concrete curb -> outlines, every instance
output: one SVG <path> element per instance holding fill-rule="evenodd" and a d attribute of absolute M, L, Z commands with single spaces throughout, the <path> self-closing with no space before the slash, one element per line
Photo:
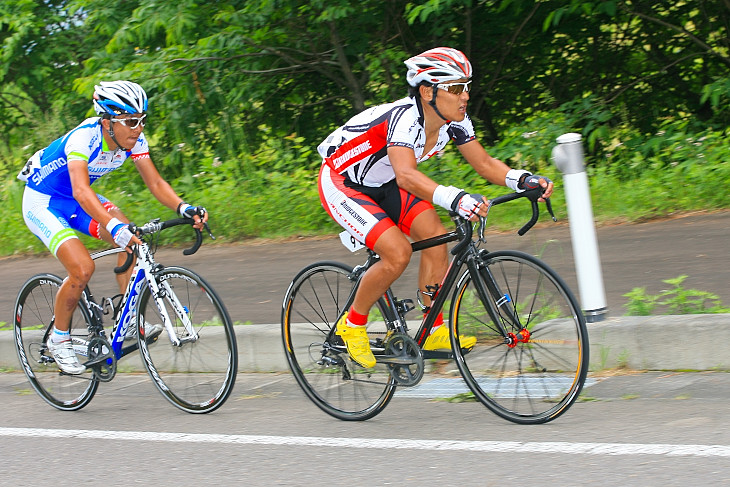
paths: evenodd
<path fill-rule="evenodd" d="M 704 314 L 700 315 L 668 315 L 637 317 L 625 316 L 607 319 L 601 322 L 588 324 L 592 371 L 621 367 L 639 370 L 682 370 L 686 371 L 717 370 L 730 370 L 730 314 Z M 289 370 L 283 350 L 279 324 L 239 325 L 235 326 L 238 346 L 240 372 L 273 372 Z M 0 335 L 0 369 L 19 369 L 19 364 L 13 341 L 13 330 L 1 330 Z M 120 371 L 143 370 L 138 356 L 134 354 L 119 362 Z"/>
<path fill-rule="evenodd" d="M 591 347 L 591 370 L 598 370 L 620 366 L 641 370 L 730 370 L 730 348 L 727 344 L 730 339 L 730 314 L 702 314 L 700 315 L 663 315 L 639 317 L 629 316 L 610 318 L 605 321 L 588 325 Z"/>

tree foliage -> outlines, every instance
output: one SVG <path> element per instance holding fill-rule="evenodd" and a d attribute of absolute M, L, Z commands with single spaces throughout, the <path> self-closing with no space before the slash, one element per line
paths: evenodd
<path fill-rule="evenodd" d="M 207 1 L 125 0 L 111 3 L 99 0 L 18 0 L 0 4 L 0 95 L 1 165 L 15 165 L 91 112 L 90 95 L 99 80 L 132 79 L 143 85 L 151 96 L 149 133 L 157 159 L 173 177 L 200 170 L 200 155 L 229 160 L 273 150 L 294 153 L 309 160 L 278 161 L 274 158 L 259 158 L 270 170 L 286 170 L 319 163 L 310 150 L 335 126 L 365 107 L 405 95 L 403 59 L 438 44 L 462 48 L 474 65 L 475 80 L 469 110 L 487 143 L 496 144 L 510 128 L 545 110 L 562 110 L 574 128 L 582 130 L 593 153 L 605 153 L 612 142 L 606 139 L 608 128 L 625 125 L 642 134 L 657 132 L 668 119 L 684 119 L 701 128 L 726 130 L 730 122 L 730 0 L 655 2 L 644 0 L 359 0 L 217 0 Z"/>

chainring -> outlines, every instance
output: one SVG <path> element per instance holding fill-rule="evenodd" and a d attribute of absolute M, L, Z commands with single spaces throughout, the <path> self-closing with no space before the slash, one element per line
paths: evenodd
<path fill-rule="evenodd" d="M 384 352 L 387 357 L 398 361 L 402 363 L 387 363 L 390 361 L 385 361 L 394 380 L 401 386 L 412 386 L 418 383 L 422 378 L 424 374 L 424 361 L 422 352 L 417 342 L 407 335 L 403 334 L 394 334 L 386 339 Z"/>
<path fill-rule="evenodd" d="M 88 349 L 88 355 L 89 359 L 87 367 L 91 368 L 95 377 L 102 382 L 109 382 L 114 378 L 117 368 L 117 361 L 111 346 L 107 340 L 101 337 L 97 336 L 89 340 Z"/>

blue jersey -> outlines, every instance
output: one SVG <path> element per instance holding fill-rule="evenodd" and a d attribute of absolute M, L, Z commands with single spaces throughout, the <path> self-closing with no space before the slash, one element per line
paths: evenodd
<path fill-rule="evenodd" d="M 94 183 L 100 177 L 118 168 L 130 157 L 134 160 L 149 156 L 148 143 L 141 132 L 134 147 L 128 151 L 119 149 L 113 150 L 109 149 L 103 136 L 99 117 L 93 117 L 86 120 L 65 135 L 54 141 L 46 148 L 33 155 L 18 176 L 18 179 L 25 181 L 28 187 L 47 195 L 74 198 L 67 164 L 69 160 L 84 160 L 88 165 L 90 183 Z"/>

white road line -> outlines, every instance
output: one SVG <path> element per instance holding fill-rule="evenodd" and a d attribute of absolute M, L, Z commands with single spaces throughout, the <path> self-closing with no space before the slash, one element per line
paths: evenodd
<path fill-rule="evenodd" d="M 351 448 L 362 448 L 469 451 L 473 452 L 502 453 L 506 452 L 531 453 L 598 455 L 652 455 L 694 457 L 730 457 L 730 445 L 676 444 L 581 443 L 561 442 L 462 441 L 454 440 L 432 440 L 349 438 L 304 437 L 210 434 L 170 433 L 160 432 L 45 429 L 39 428 L 0 428 L 0 437 L 74 438 L 85 439 L 119 440 L 188 443 L 208 443 L 250 445 L 254 444 L 292 446 L 305 446 Z"/>

